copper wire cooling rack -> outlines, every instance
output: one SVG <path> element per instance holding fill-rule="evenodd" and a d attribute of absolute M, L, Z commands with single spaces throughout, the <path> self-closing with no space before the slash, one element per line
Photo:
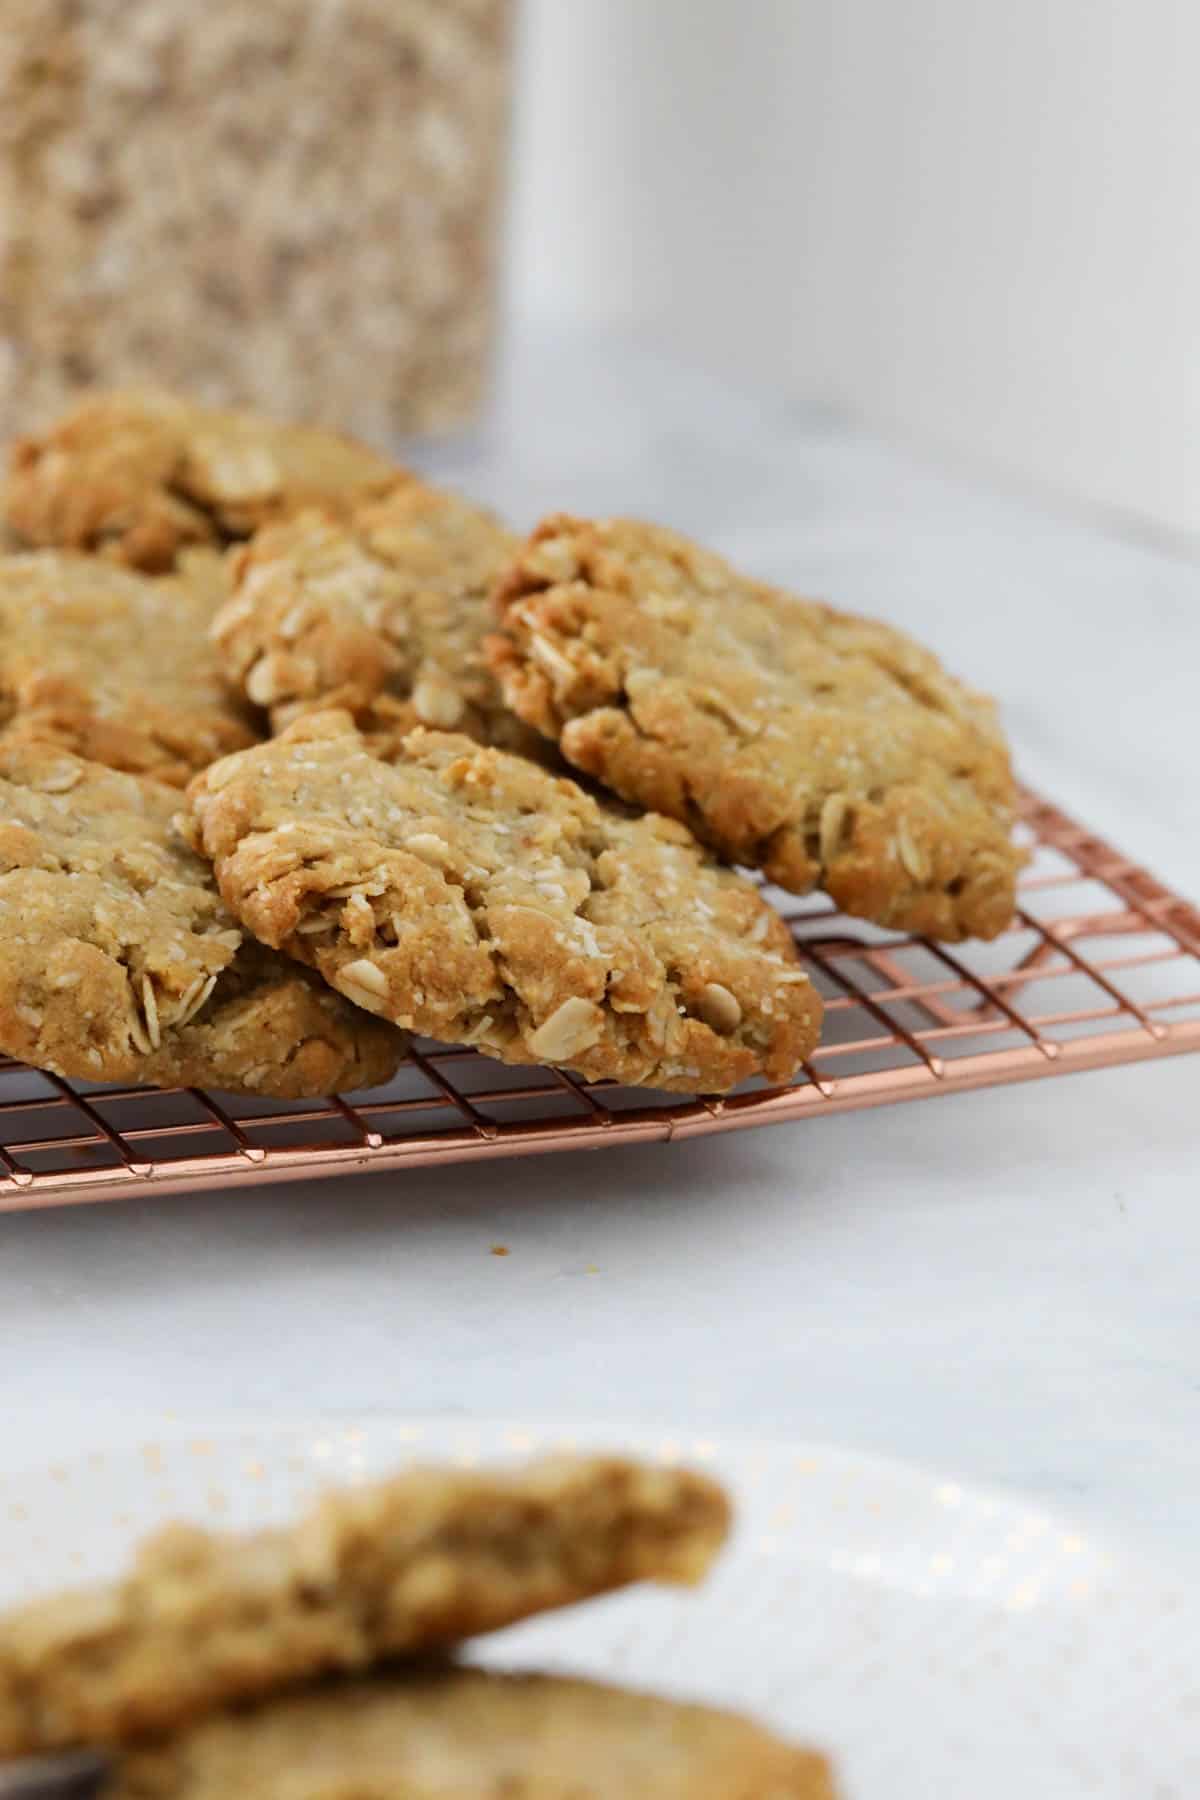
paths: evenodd
<path fill-rule="evenodd" d="M 805 901 L 771 891 L 827 1004 L 822 1042 L 793 1084 L 785 1088 L 750 1087 L 724 1099 L 695 1099 L 579 1081 L 560 1070 L 509 1068 L 465 1050 L 422 1043 L 387 1089 L 290 1105 L 185 1089 L 163 1091 L 75 1084 L 13 1064 L 0 1064 L 0 1210 L 122 1198 L 135 1194 L 409 1167 L 432 1163 L 683 1138 L 1200 1050 L 1200 911 L 1034 794 L 1025 794 L 1020 830 L 1031 850 L 1013 926 L 996 942 L 949 947 L 885 932 L 839 914 L 818 897 Z"/>

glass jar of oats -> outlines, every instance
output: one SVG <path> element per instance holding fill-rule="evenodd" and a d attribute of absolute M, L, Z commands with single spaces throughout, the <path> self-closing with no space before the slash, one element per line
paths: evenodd
<path fill-rule="evenodd" d="M 384 444 L 401 433 L 446 431 L 473 418 L 484 390 L 493 319 L 498 218 L 509 92 L 511 0 L 51 0 L 0 0 L 0 434 L 55 411 L 80 386 L 154 383 L 178 388 L 199 399 L 322 419 Z"/>

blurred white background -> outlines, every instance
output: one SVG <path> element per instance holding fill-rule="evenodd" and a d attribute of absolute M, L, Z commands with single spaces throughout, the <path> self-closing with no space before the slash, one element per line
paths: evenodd
<path fill-rule="evenodd" d="M 1193 0 L 526 0 L 513 221 L 514 304 L 533 317 L 618 325 L 662 337 L 715 372 L 751 379 L 1020 481 L 1178 531 L 1200 532 L 1200 248 L 1194 194 L 1200 147 L 1194 73 L 1200 65 L 1200 9 Z"/>

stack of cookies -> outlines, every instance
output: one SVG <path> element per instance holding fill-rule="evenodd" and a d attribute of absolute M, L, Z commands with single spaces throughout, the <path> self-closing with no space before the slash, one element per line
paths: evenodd
<path fill-rule="evenodd" d="M 818 1041 L 821 1007 L 786 927 L 739 865 L 797 894 L 821 887 L 845 910 L 889 927 L 952 940 L 1001 932 L 1012 914 L 1016 868 L 1011 764 L 990 703 L 953 680 L 930 653 L 890 628 L 770 589 L 662 526 L 550 516 L 522 543 L 491 515 L 334 434 L 210 410 L 161 393 L 98 396 L 11 453 L 3 511 L 12 546 L 0 564 L 0 1051 L 71 1078 L 212 1086 L 287 1097 L 375 1085 L 391 1077 L 411 1030 L 512 1063 L 556 1063 L 584 1077 L 686 1092 L 722 1092 L 753 1076 L 787 1082 Z"/>
<path fill-rule="evenodd" d="M 735 1714 L 558 1676 L 488 1672 L 448 1660 L 464 1639 L 640 1581 L 693 1585 L 703 1578 L 729 1531 L 729 1505 L 722 1488 L 698 1473 L 596 1457 L 553 1460 L 510 1471 L 411 1470 L 383 1483 L 329 1495 L 294 1526 L 236 1538 L 176 1525 L 143 1546 L 130 1572 L 117 1582 L 40 1601 L 0 1620 L 0 1759 L 92 1748 L 108 1753 L 101 1800 L 505 1800 L 834 1800 L 829 1764 Z"/>

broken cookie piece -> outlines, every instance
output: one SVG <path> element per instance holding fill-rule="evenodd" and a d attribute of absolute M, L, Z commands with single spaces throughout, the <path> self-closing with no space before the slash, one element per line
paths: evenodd
<path fill-rule="evenodd" d="M 231 1537 L 175 1526 L 144 1545 L 127 1577 L 107 1586 L 63 1594 L 0 1618 L 0 1757 L 92 1744 L 120 1744 L 179 1727 L 222 1706 L 278 1693 L 321 1674 L 364 1669 L 385 1658 L 431 1650 L 639 1581 L 692 1584 L 702 1578 L 727 1535 L 731 1508 L 721 1487 L 701 1474 L 597 1456 L 548 1460 L 521 1468 L 486 1471 L 414 1468 L 385 1481 L 328 1495 L 294 1526 Z"/>

